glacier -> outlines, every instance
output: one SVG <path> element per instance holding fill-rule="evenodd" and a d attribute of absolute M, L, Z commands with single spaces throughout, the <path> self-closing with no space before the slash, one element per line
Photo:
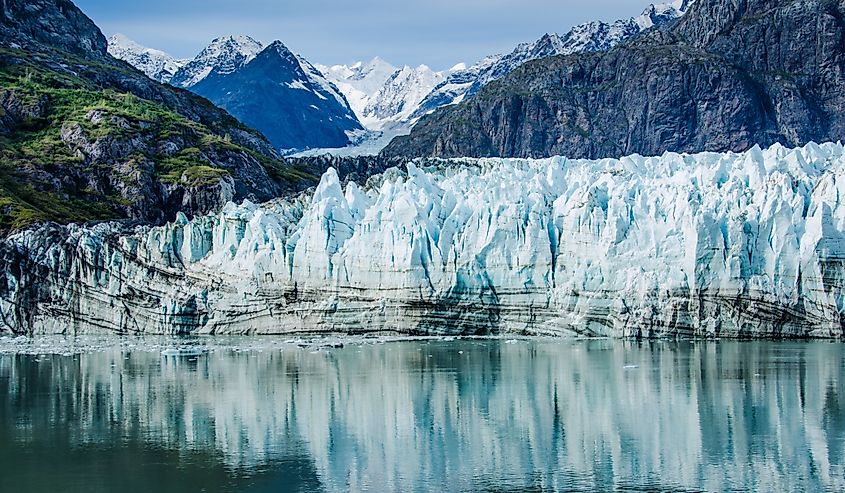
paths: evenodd
<path fill-rule="evenodd" d="M 665 154 L 661 156 L 595 160 L 459 159 L 426 166 L 414 162 L 370 178 L 366 183 L 342 183 L 333 169 L 326 172 L 315 190 L 298 198 L 261 204 L 228 204 L 220 213 L 189 219 L 184 216 L 160 228 L 109 223 L 64 226 L 46 225 L 12 235 L 0 244 L 3 267 L 0 282 L 0 332 L 19 333 L 293 334 L 297 333 L 655 337 L 843 337 L 845 263 L 845 148 L 841 143 L 811 144 L 796 149 L 755 147 L 744 153 Z"/>

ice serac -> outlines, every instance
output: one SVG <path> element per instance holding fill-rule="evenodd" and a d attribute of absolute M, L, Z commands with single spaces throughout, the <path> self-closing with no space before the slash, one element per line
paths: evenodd
<path fill-rule="evenodd" d="M 14 332 L 89 332 L 93 331 L 213 333 L 382 332 L 409 334 L 520 334 L 617 336 L 842 337 L 843 331 L 845 259 L 845 147 L 840 144 L 809 145 L 794 150 L 778 146 L 741 153 L 667 154 L 657 157 L 633 156 L 595 161 L 554 158 L 542 160 L 491 159 L 448 161 L 422 169 L 409 162 L 406 170 L 392 169 L 362 186 L 342 183 L 331 169 L 311 196 L 285 202 L 229 204 L 220 214 L 178 221 L 166 226 L 125 231 L 114 225 L 47 227 L 20 233 L 3 242 L 0 290 L 3 330 Z"/>

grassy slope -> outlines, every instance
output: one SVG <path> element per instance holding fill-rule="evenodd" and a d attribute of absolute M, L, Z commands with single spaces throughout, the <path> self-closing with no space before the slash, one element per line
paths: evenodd
<path fill-rule="evenodd" d="M 124 197 L 91 189 L 77 178 L 104 171 L 91 168 L 103 166 L 76 154 L 61 138 L 62 125 L 80 124 L 90 142 L 107 135 L 125 139 L 141 136 L 154 143 L 175 137 L 188 144 L 174 155 L 157 155 L 156 146 L 137 156 L 138 161 L 155 162 L 154 177 L 163 183 L 180 183 L 187 186 L 202 186 L 215 183 L 227 170 L 215 168 L 201 158 L 203 151 L 229 150 L 247 153 L 257 159 L 275 180 L 288 184 L 308 184 L 316 179 L 310 173 L 290 168 L 253 150 L 233 144 L 226 136 L 221 137 L 203 125 L 183 117 L 158 104 L 108 89 L 103 90 L 83 79 L 33 63 L 0 65 L 0 92 L 9 91 L 27 107 L 36 108 L 39 116 L 19 121 L 10 135 L 0 136 L 0 230 L 23 228 L 41 220 L 62 223 L 121 218 Z M 101 123 L 95 125 L 86 117 L 94 109 L 106 116 Z M 126 173 L 120 180 L 139 180 L 142 173 Z M 23 59 L 25 55 L 6 50 Z"/>

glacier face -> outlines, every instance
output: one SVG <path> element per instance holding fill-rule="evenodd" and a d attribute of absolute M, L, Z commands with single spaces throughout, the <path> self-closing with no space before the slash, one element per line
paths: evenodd
<path fill-rule="evenodd" d="M 592 161 L 557 158 L 542 160 L 485 159 L 452 161 L 422 170 L 409 162 L 407 171 L 393 169 L 361 186 L 352 182 L 343 187 L 333 169 L 326 173 L 312 195 L 285 202 L 229 204 L 221 213 L 157 227 L 123 231 L 119 225 L 45 227 L 16 234 L 3 243 L 4 282 L 0 283 L 3 330 L 14 332 L 116 331 L 123 332 L 276 333 L 313 332 L 433 334 L 484 334 L 515 333 L 544 335 L 842 337 L 845 213 L 840 197 L 845 191 L 845 148 L 840 144 L 809 145 L 801 149 L 755 148 L 745 153 L 641 156 Z"/>

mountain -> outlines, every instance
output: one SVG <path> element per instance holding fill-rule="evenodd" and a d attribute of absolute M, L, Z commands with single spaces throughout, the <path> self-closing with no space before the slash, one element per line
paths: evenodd
<path fill-rule="evenodd" d="M 667 151 L 742 151 L 756 144 L 769 145 L 776 142 L 796 146 L 812 141 L 834 141 L 845 138 L 845 4 L 823 0 L 790 1 L 786 0 L 698 0 L 679 21 L 649 31 L 608 51 L 553 57 L 526 63 L 504 78 L 481 89 L 473 98 L 425 117 L 407 137 L 398 137 L 383 151 L 389 155 L 416 156 L 540 156 L 559 155 L 596 158 L 632 154 L 654 155 Z"/>
<path fill-rule="evenodd" d="M 127 62 L 158 82 L 169 83 L 178 70 L 188 63 L 188 60 L 178 60 L 164 52 L 142 46 L 124 35 L 117 34 L 108 39 L 108 51 L 113 57 Z"/>
<path fill-rule="evenodd" d="M 203 98 L 189 92 L 155 82 L 126 63 L 115 59 L 107 51 L 107 41 L 96 25 L 68 0 L 4 0 L 0 24 L 0 119 L 0 231 L 6 232 L 48 220 L 63 223 L 110 219 L 128 219 L 155 223 L 173 219 L 180 211 L 190 216 L 216 210 L 230 200 L 267 200 L 309 185 L 310 177 L 285 165 L 267 140 Z"/>
<path fill-rule="evenodd" d="M 192 60 L 185 64 L 175 73 L 170 82 L 174 86 L 186 88 L 192 87 L 211 75 L 229 75 L 253 59 L 257 54 L 263 50 L 261 43 L 247 36 L 227 36 L 215 39 Z"/>
<path fill-rule="evenodd" d="M 467 69 L 453 72 L 427 95 L 411 116 L 414 121 L 438 108 L 458 103 L 473 95 L 486 85 L 507 75 L 526 62 L 557 55 L 566 55 L 576 53 L 606 51 L 620 43 L 635 36 L 650 28 L 663 25 L 683 15 L 694 0 L 675 0 L 671 3 L 652 5 L 639 16 L 609 23 L 599 21 L 587 23 L 574 27 L 566 35 L 546 34 L 534 43 L 522 43 L 513 51 L 506 55 L 493 55 L 485 58 Z"/>
<path fill-rule="evenodd" d="M 207 98 L 228 111 L 244 123 L 261 131 L 277 149 L 305 149 L 313 147 L 342 147 L 348 144 L 352 135 L 364 131 L 345 98 L 336 87 L 323 77 L 319 70 L 277 41 L 265 48 L 244 64 L 231 70 L 216 67 L 205 77 L 190 87 L 192 91 Z"/>
<path fill-rule="evenodd" d="M 406 129 L 410 127 L 409 117 L 414 113 L 425 96 L 451 72 L 436 72 L 424 64 L 417 67 L 404 66 L 400 70 L 377 57 L 366 64 L 359 62 L 351 66 L 339 65 L 329 67 L 317 65 L 323 74 L 337 86 L 349 101 L 359 120 L 367 129 L 375 131 L 387 131 L 398 128 Z"/>
<path fill-rule="evenodd" d="M 364 117 L 362 121 L 370 128 L 377 130 L 381 130 L 390 125 L 406 123 L 426 95 L 444 79 L 444 73 L 434 71 L 424 64 L 414 68 L 406 66 L 392 74 L 378 91 L 370 100 L 364 110 Z"/>
<path fill-rule="evenodd" d="M 663 25 L 683 15 L 693 0 L 676 0 L 669 4 L 652 5 L 637 17 L 611 23 L 593 22 L 577 26 L 565 35 L 548 34 L 533 43 L 522 43 L 510 54 L 489 56 L 470 67 L 461 63 L 444 72 L 436 72 L 424 65 L 416 68 L 406 67 L 398 69 L 378 58 L 366 64 L 360 62 L 353 65 L 318 66 L 348 99 L 360 122 L 368 129 L 374 132 L 347 149 L 321 149 L 313 152 L 329 152 L 337 154 L 354 154 L 379 152 L 396 136 L 406 135 L 421 117 L 441 107 L 456 104 L 473 95 L 482 87 L 504 76 L 528 61 L 560 54 L 605 50 L 652 27 Z"/>
<path fill-rule="evenodd" d="M 279 40 L 266 47 L 248 36 L 226 36 L 214 40 L 191 61 L 163 63 L 174 58 L 162 52 L 144 48 L 121 37 L 116 37 L 113 50 L 121 58 L 154 78 L 189 90 L 208 99 L 233 115 L 243 123 L 261 131 L 277 149 L 287 151 L 348 146 L 353 138 L 366 134 L 344 94 L 314 66 L 299 55 L 293 54 Z M 359 71 L 360 80 L 356 80 L 360 87 L 368 87 L 362 80 L 366 78 L 363 71 Z M 179 65 L 177 70 L 159 70 L 159 65 L 170 68 Z"/>
<path fill-rule="evenodd" d="M 352 109 L 363 124 L 369 128 L 370 124 L 366 120 L 364 109 L 370 104 L 371 98 L 377 94 L 388 80 L 398 69 L 389 63 L 376 57 L 367 63 L 359 62 L 352 65 L 335 65 L 330 67 L 316 64 L 316 68 L 342 92 L 348 101 Z"/>
<path fill-rule="evenodd" d="M 301 334 L 304 329 L 318 333 L 428 335 L 520 335 L 655 338 L 842 338 L 845 325 L 845 244 L 842 240 L 845 205 L 839 194 L 845 186 L 845 145 L 828 143 L 789 150 L 779 145 L 743 153 L 637 156 L 592 161 L 557 158 L 542 160 L 491 159 L 419 162 L 372 179 L 364 189 L 353 181 L 344 186 L 335 170 L 328 170 L 314 191 L 294 200 L 228 205 L 219 213 L 133 231 L 106 224 L 89 227 L 45 227 L 16 234 L 0 246 L 0 333 L 97 332 L 183 334 Z"/>

